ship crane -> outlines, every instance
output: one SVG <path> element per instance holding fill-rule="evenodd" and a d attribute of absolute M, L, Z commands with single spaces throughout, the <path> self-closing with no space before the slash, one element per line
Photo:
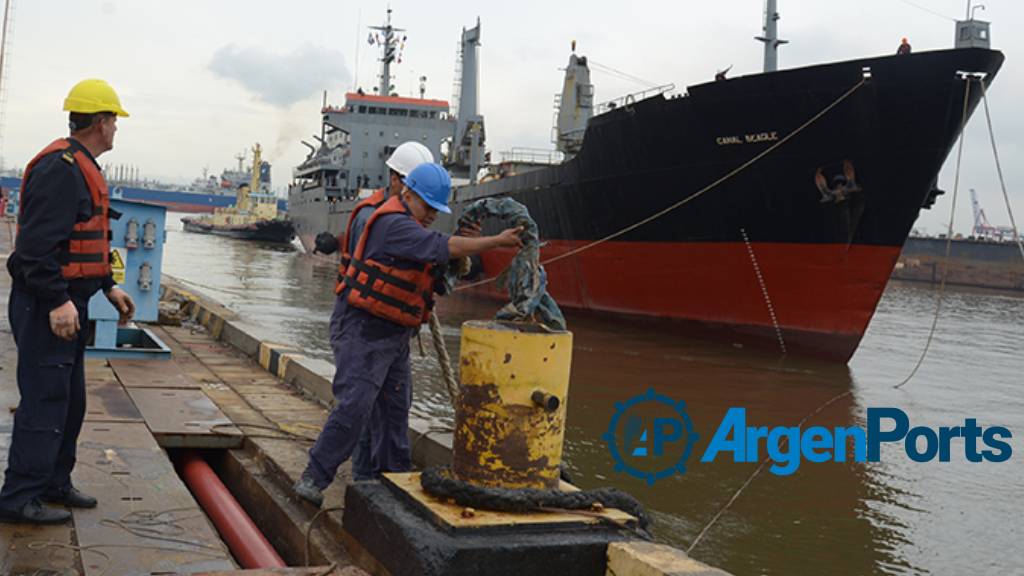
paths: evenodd
<path fill-rule="evenodd" d="M 972 235 L 978 238 L 1000 241 L 1008 240 L 1014 238 L 1014 231 L 1012 227 L 1006 226 L 995 226 L 990 224 L 984 210 L 981 206 L 975 190 L 971 188 L 970 192 L 974 218 L 974 226 L 972 230 Z"/>

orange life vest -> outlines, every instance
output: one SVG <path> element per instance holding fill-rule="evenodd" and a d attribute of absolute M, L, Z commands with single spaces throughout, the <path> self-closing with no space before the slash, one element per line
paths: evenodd
<path fill-rule="evenodd" d="M 353 255 L 349 252 L 350 241 L 353 225 L 357 215 L 362 209 L 367 208 L 375 210 L 381 206 L 387 199 L 387 189 L 381 188 L 374 191 L 371 196 L 362 200 L 357 203 L 350 214 L 346 229 L 343 235 L 339 239 L 341 256 L 338 269 L 338 274 L 335 291 L 338 295 L 343 290 L 342 284 L 350 262 Z"/>
<path fill-rule="evenodd" d="M 419 264 L 410 270 L 386 265 L 380 262 L 363 258 L 366 244 L 375 221 L 381 216 L 398 213 L 407 214 L 408 210 L 397 196 L 389 199 L 372 214 L 363 231 L 341 287 L 348 290 L 347 303 L 379 317 L 409 327 L 416 327 L 428 321 L 433 304 L 434 264 Z"/>
<path fill-rule="evenodd" d="M 34 157 L 27 166 L 22 177 L 21 200 L 19 208 L 19 218 L 27 200 L 25 192 L 31 171 L 42 157 L 55 152 L 63 152 L 70 163 L 71 158 L 81 171 L 92 199 L 93 208 L 92 215 L 88 220 L 75 224 L 65 246 L 61 246 L 58 259 L 62 265 L 62 274 L 65 279 L 94 278 L 103 278 L 111 275 L 110 254 L 110 242 L 111 234 L 109 222 L 110 205 L 108 187 L 102 174 L 94 162 L 81 150 L 72 150 L 71 142 L 65 137 L 54 141 Z"/>

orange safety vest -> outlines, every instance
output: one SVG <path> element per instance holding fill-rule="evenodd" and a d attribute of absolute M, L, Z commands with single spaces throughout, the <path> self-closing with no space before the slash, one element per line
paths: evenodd
<path fill-rule="evenodd" d="M 374 223 L 380 216 L 398 213 L 407 214 L 408 210 L 402 203 L 399 197 L 393 197 L 377 208 L 366 224 L 344 278 L 341 289 L 348 289 L 347 303 L 379 317 L 409 327 L 416 327 L 428 321 L 433 304 L 434 264 L 420 264 L 410 270 L 389 266 L 374 260 L 363 260 L 365 246 Z"/>
<path fill-rule="evenodd" d="M 64 152 L 66 160 L 69 154 L 81 171 L 92 199 L 93 209 L 92 215 L 87 221 L 76 223 L 73 227 L 66 244 L 60 248 L 58 259 L 62 265 L 62 274 L 65 279 L 96 278 L 103 278 L 111 275 L 110 254 L 110 244 L 111 232 L 109 222 L 110 201 L 107 183 L 98 167 L 81 149 L 70 152 L 72 148 L 69 139 L 61 138 L 51 143 L 33 158 L 25 169 L 22 179 L 21 200 L 19 207 L 19 219 L 26 203 L 26 187 L 31 171 L 41 158 L 55 152 Z"/>
<path fill-rule="evenodd" d="M 357 213 L 364 208 L 369 208 L 375 210 L 381 206 L 387 199 L 387 188 L 381 188 L 374 191 L 371 196 L 362 200 L 357 203 L 350 214 L 346 229 L 343 235 L 339 240 L 341 244 L 340 249 L 341 257 L 338 269 L 338 275 L 335 290 L 336 294 L 340 294 L 343 288 L 342 284 L 352 256 L 349 250 L 350 240 L 353 226 Z"/>

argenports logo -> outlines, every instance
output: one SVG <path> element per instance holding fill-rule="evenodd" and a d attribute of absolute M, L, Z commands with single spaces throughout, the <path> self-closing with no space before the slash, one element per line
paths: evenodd
<path fill-rule="evenodd" d="M 616 463 L 615 470 L 646 480 L 649 486 L 659 479 L 686 472 L 686 464 L 694 444 L 699 437 L 694 431 L 683 400 L 677 402 L 666 396 L 656 394 L 652 388 L 644 394 L 639 395 L 623 403 L 617 403 L 615 413 L 603 438 L 608 444 L 609 450 Z"/>
<path fill-rule="evenodd" d="M 815 425 L 804 429 L 794 426 L 748 426 L 746 408 L 732 406 L 719 424 L 700 460 L 708 463 L 730 455 L 733 462 L 758 462 L 767 457 L 773 462 L 769 470 L 776 475 L 785 476 L 795 473 L 804 462 L 880 462 L 882 443 L 901 443 L 908 458 L 915 462 L 950 461 L 962 452 L 963 458 L 972 463 L 1002 463 L 1012 457 L 1011 430 L 1001 426 L 981 427 L 975 418 L 966 418 L 961 426 L 938 427 L 912 426 L 908 414 L 897 408 L 868 408 L 866 428 L 857 426 L 829 428 Z M 686 472 L 685 464 L 698 437 L 685 410 L 685 404 L 650 390 L 622 404 L 618 404 L 607 431 L 603 437 L 616 464 L 616 469 L 646 480 L 650 484 L 659 479 Z"/>

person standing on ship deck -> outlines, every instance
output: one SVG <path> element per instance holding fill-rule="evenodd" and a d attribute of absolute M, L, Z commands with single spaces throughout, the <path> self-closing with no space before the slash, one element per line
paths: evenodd
<path fill-rule="evenodd" d="M 9 303 L 9 318 L 18 354 L 16 378 L 21 399 L 15 415 L 7 469 L 0 495 L 0 521 L 48 524 L 69 521 L 71 512 L 45 507 L 41 501 L 63 504 L 69 507 L 94 508 L 98 501 L 73 487 L 70 476 L 76 461 L 77 441 L 86 411 L 84 351 L 88 335 L 88 302 L 94 293 L 102 289 L 125 323 L 134 314 L 134 304 L 129 295 L 114 285 L 110 263 L 109 194 L 96 158 L 113 147 L 117 116 L 128 117 L 113 89 L 103 80 L 89 79 L 74 85 L 64 103 L 64 110 L 69 112 L 70 137 L 55 140 L 31 161 L 23 174 L 18 233 L 7 267 L 13 280 Z"/>
<path fill-rule="evenodd" d="M 408 419 L 411 402 L 409 351 L 411 337 L 427 319 L 433 304 L 431 294 L 439 278 L 438 270 L 450 259 L 474 255 L 498 247 L 520 248 L 519 228 L 510 228 L 493 237 L 450 236 L 429 228 L 438 211 L 449 213 L 450 177 L 441 166 L 432 163 L 419 165 L 403 181 L 405 185 L 400 195 L 389 199 L 373 213 L 365 227 L 339 288 L 335 314 L 340 318 L 337 342 L 338 368 L 332 384 L 336 402 L 314 446 L 309 450 L 309 464 L 294 488 L 297 495 L 319 507 L 323 501 L 322 491 L 332 482 L 339 466 L 353 454 L 360 431 L 376 407 L 381 423 L 380 451 L 376 453 L 381 471 L 405 471 L 411 468 L 408 434 Z"/>

